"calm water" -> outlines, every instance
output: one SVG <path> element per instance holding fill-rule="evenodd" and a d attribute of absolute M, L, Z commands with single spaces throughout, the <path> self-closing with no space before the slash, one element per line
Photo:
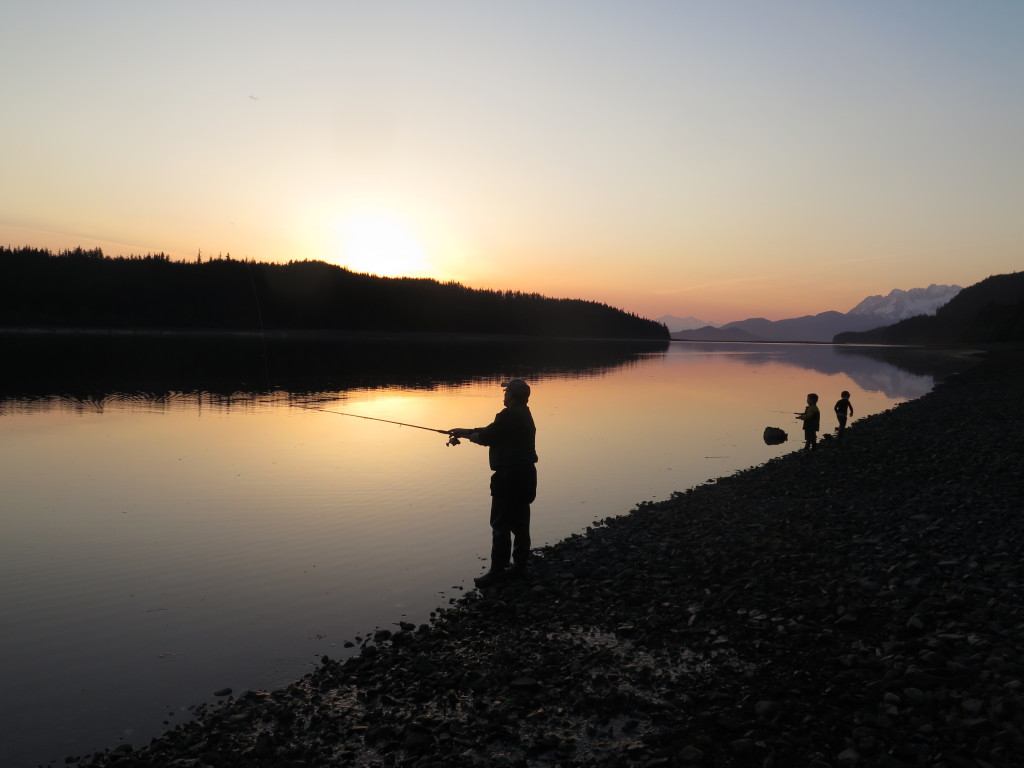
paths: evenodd
<path fill-rule="evenodd" d="M 527 373 L 535 387 L 531 405 L 538 427 L 540 487 L 533 514 L 536 545 L 558 540 L 599 520 L 801 447 L 801 432 L 792 412 L 802 409 L 806 392 L 821 393 L 823 433 L 835 425 L 830 409 L 842 389 L 851 391 L 856 419 L 926 393 L 934 384 L 933 370 L 950 371 L 967 364 L 921 353 L 876 351 L 883 359 L 827 346 L 673 344 L 666 351 L 624 355 L 616 363 L 578 367 L 525 363 L 447 382 L 424 374 L 394 386 L 379 378 L 372 385 L 228 395 L 199 391 L 151 396 L 104 392 L 69 397 L 57 390 L 0 400 L 0 616 L 0 675 L 6 692 L 0 704 L 0 765 L 19 766 L 62 760 L 126 741 L 137 745 L 189 716 L 187 706 L 212 699 L 214 690 L 279 687 L 311 670 L 321 655 L 346 656 L 345 641 L 403 620 L 419 623 L 471 585 L 489 549 L 486 450 L 468 443 L 450 449 L 442 434 L 311 410 L 310 406 L 443 429 L 486 425 L 501 407 L 501 379 Z M 761 438 L 765 426 L 783 427 L 791 437 L 783 446 L 766 446 Z"/>

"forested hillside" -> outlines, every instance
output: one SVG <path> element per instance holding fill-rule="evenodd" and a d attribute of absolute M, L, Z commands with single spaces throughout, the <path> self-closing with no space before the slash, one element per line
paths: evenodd
<path fill-rule="evenodd" d="M 905 319 L 895 324 L 863 332 L 850 332 L 838 334 L 833 341 L 838 343 L 936 345 L 1018 342 L 1024 341 L 1024 273 L 1015 273 L 993 276 L 963 290 L 931 316 L 922 315 Z"/>
<path fill-rule="evenodd" d="M 47 250 L 0 248 L 0 328 L 61 328 L 257 330 L 296 329 L 504 334 L 551 337 L 669 339 L 666 326 L 597 302 L 574 299 L 554 299 L 534 294 L 473 289 L 457 284 L 417 278 L 383 278 L 354 272 L 322 262 L 305 261 L 280 264 L 220 258 L 181 263 L 161 254 L 138 257 L 107 257 L 99 250 L 76 249 L 55 254 Z"/>

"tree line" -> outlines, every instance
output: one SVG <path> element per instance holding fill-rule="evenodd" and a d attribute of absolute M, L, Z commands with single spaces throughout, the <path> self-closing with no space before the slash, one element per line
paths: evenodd
<path fill-rule="evenodd" d="M 359 273 L 320 261 L 265 262 L 227 257 L 178 262 L 163 253 L 123 257 L 108 257 L 99 249 L 72 249 L 55 253 L 45 249 L 0 247 L 0 328 L 35 328 L 249 330 L 330 330 L 502 334 L 543 337 L 669 339 L 666 325 L 595 301 L 550 298 L 534 293 L 472 289 L 456 283 L 423 278 L 387 278 Z"/>

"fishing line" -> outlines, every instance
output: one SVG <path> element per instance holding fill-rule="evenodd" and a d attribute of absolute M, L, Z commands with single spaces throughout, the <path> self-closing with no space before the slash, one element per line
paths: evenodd
<path fill-rule="evenodd" d="M 459 438 L 450 435 L 448 430 L 439 429 L 390 420 L 380 418 L 342 412 L 304 405 L 299 404 L 295 404 L 295 407 L 338 415 L 386 423 L 440 433 L 450 437 L 446 445 L 453 446 L 460 445 Z"/>

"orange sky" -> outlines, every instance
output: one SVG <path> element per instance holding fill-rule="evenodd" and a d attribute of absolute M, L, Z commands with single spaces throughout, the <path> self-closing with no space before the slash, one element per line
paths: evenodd
<path fill-rule="evenodd" d="M 589 2 L 490 4 L 445 0 L 427 4 L 294 2 L 130 4 L 101 0 L 87 4 L 23 4 L 7 11 L 0 33 L 0 66 L 19 75 L 0 81 L 0 139 L 8 149 L 0 160 L 0 244 L 52 248 L 99 245 L 110 255 L 163 251 L 181 259 L 223 253 L 265 261 L 320 259 L 380 274 L 423 275 L 483 287 L 598 300 L 650 317 L 672 314 L 722 322 L 760 315 L 772 319 L 850 308 L 868 295 L 941 283 L 966 285 L 1022 266 L 1024 192 L 1024 46 L 1024 5 L 871 1 L 847 5 L 792 0 L 645 4 Z"/>

